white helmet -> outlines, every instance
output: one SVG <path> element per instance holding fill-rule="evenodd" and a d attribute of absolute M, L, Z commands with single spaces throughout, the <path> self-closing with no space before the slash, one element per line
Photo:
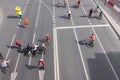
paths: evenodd
<path fill-rule="evenodd" d="M 40 59 L 40 61 L 43 61 L 43 59 Z"/>
<path fill-rule="evenodd" d="M 48 36 L 49 36 L 49 34 L 45 34 Z"/>

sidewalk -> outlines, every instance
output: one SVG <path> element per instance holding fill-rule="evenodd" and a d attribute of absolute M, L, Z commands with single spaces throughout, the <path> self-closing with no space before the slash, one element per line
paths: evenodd
<path fill-rule="evenodd" d="M 104 15 L 109 23 L 112 27 L 115 32 L 117 34 L 119 40 L 120 39 L 120 25 L 119 22 L 115 21 L 114 19 L 118 18 L 118 16 L 116 15 L 117 13 L 119 14 L 117 11 L 115 12 L 115 11 L 113 11 L 113 9 L 110 6 L 106 4 L 105 6 L 103 6 L 104 5 L 99 3 L 99 1 L 96 1 L 94 0 L 95 3 L 100 5 L 100 8 L 104 14 Z M 111 15 L 110 13 L 114 14 L 114 15 Z M 108 9 L 108 7 L 110 7 L 110 9 Z M 106 10 L 107 8 L 108 10 Z M 108 12 L 108 11 L 110 11 Z M 115 18 L 115 17 L 117 17 Z M 104 2 L 103 2 L 104 3 Z M 111 10 L 110 9 L 111 9 Z M 119 20 L 118 21 L 119 21 Z"/>

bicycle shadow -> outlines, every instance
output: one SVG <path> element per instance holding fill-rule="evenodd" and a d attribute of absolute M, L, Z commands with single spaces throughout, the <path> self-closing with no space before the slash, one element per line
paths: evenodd
<path fill-rule="evenodd" d="M 64 16 L 59 16 L 59 18 L 63 18 L 64 19 L 69 20 L 68 16 L 66 15 L 62 15 Z"/>
<path fill-rule="evenodd" d="M 15 49 L 19 49 L 19 47 L 15 46 L 11 46 L 7 45 L 8 48 Z"/>
<path fill-rule="evenodd" d="M 85 40 L 78 41 L 78 42 L 80 45 L 84 45 L 89 48 L 90 48 L 95 46 L 91 44 L 90 43 L 89 39 L 85 39 Z"/>
<path fill-rule="evenodd" d="M 23 25 L 18 25 L 18 27 L 25 28 L 25 26 Z"/>
<path fill-rule="evenodd" d="M 89 43 L 89 39 L 85 39 L 87 40 L 82 40 L 77 42 L 81 45 L 87 45 L 85 44 Z"/>
<path fill-rule="evenodd" d="M 40 69 L 40 67 L 32 65 L 25 64 L 26 68 L 30 70 L 38 68 L 36 69 Z"/>
<path fill-rule="evenodd" d="M 20 18 L 18 16 L 10 15 L 11 16 L 7 16 L 7 18 L 12 19 Z"/>
<path fill-rule="evenodd" d="M 44 37 L 43 39 L 39 39 L 38 41 L 43 43 L 47 42 L 47 41 Z"/>
<path fill-rule="evenodd" d="M 80 8 L 78 6 L 78 5 L 72 5 L 74 6 L 69 6 L 76 9 Z"/>

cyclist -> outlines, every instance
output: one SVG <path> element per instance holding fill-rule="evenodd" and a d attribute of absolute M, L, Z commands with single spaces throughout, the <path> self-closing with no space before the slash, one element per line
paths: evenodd
<path fill-rule="evenodd" d="M 32 55 L 35 56 L 35 54 L 38 49 L 39 45 L 36 45 L 38 44 L 33 43 L 33 47 L 32 52 L 33 50 Z"/>
<path fill-rule="evenodd" d="M 44 55 L 46 51 L 46 47 L 45 43 L 42 43 L 42 51 L 44 51 Z"/>
<path fill-rule="evenodd" d="M 77 5 L 78 3 L 78 8 L 80 4 L 80 0 L 78 0 Z"/>
<path fill-rule="evenodd" d="M 46 34 L 45 38 L 48 43 L 50 42 L 50 34 Z"/>
<path fill-rule="evenodd" d="M 70 19 L 71 15 L 71 11 L 69 10 L 67 11 L 68 15 L 68 19 Z"/>
<path fill-rule="evenodd" d="M 91 44 L 95 44 L 93 43 L 95 39 L 95 35 L 93 33 L 90 37 L 90 41 L 89 39 L 90 43 Z"/>
<path fill-rule="evenodd" d="M 64 7 L 66 7 L 66 0 L 64 0 Z"/>
<path fill-rule="evenodd" d="M 44 69 L 45 61 L 44 63 L 43 59 L 40 59 L 39 63 L 38 61 L 38 65 L 40 68 L 41 69 L 45 70 Z"/>
<path fill-rule="evenodd" d="M 15 44 L 20 48 L 22 48 L 21 45 L 21 44 L 20 40 L 15 40 Z"/>
<path fill-rule="evenodd" d="M 24 21 L 25 28 L 29 28 L 29 25 L 28 27 L 29 22 L 28 18 L 25 18 Z"/>
<path fill-rule="evenodd" d="M 2 72 L 8 72 L 9 70 L 9 64 L 10 60 L 7 61 L 5 59 L 4 61 L 4 57 L 1 61 Z"/>

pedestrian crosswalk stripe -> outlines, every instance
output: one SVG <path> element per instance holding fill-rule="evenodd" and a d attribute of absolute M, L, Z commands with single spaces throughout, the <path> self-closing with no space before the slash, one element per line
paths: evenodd
<path fill-rule="evenodd" d="M 72 26 L 60 27 L 53 27 L 56 29 L 66 29 L 79 28 L 84 28 L 97 27 L 107 27 L 111 25 L 108 24 L 105 24 L 101 25 L 86 25 L 76 26 Z"/>

